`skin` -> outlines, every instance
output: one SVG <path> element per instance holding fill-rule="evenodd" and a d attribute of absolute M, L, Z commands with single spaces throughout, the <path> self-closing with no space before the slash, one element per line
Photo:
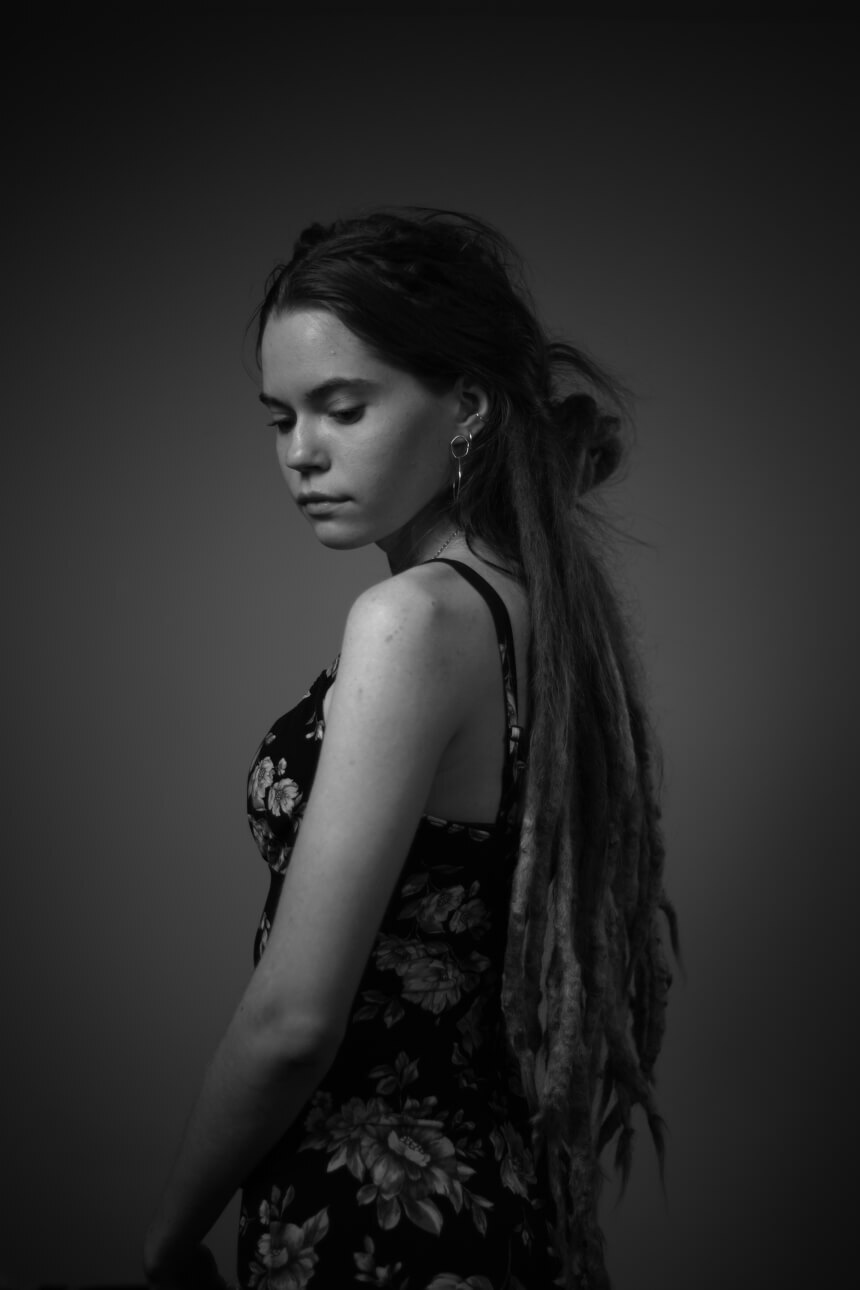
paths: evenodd
<path fill-rule="evenodd" d="M 434 394 L 413 376 L 377 358 L 370 349 L 335 316 L 326 310 L 298 310 L 274 316 L 267 324 L 261 341 L 262 402 L 271 410 L 279 464 L 293 499 L 310 490 L 348 496 L 349 500 L 326 515 L 301 510 L 322 545 L 343 551 L 374 543 L 386 552 L 392 573 L 400 573 L 432 557 L 455 529 L 445 510 L 457 472 L 449 444 L 456 434 L 479 436 L 490 403 L 482 387 L 467 378 L 459 378 L 444 395 Z M 438 772 L 431 812 L 461 819 L 465 800 L 494 802 L 498 779 L 494 760 L 481 756 L 485 720 L 477 717 L 449 750 Z M 473 635 L 491 633 L 483 603 L 475 601 L 474 591 L 455 576 L 446 593 L 458 602 L 462 630 Z M 491 568 L 480 568 L 461 534 L 446 545 L 444 555 L 477 567 L 505 597 L 505 590 Z M 372 383 L 372 388 L 310 397 L 315 387 L 334 378 L 358 378 Z M 524 629 L 507 593 L 522 673 L 527 652 Z M 484 705 L 492 724 L 498 704 L 493 672 Z M 477 537 L 471 543 L 480 558 L 498 561 L 500 557 Z M 324 713 L 327 720 L 337 685 L 327 690 Z M 472 712 L 483 687 L 471 682 Z M 524 684 L 520 688 L 520 709 L 526 713 Z M 492 804 L 478 818 L 492 818 Z"/>
<path fill-rule="evenodd" d="M 444 395 L 433 394 L 414 377 L 376 358 L 365 344 L 327 310 L 302 310 L 274 316 L 265 327 L 261 348 L 264 404 L 270 408 L 277 433 L 277 457 L 293 498 L 311 489 L 350 499 L 326 515 L 304 512 L 321 544 L 334 549 L 353 549 L 373 542 L 385 551 L 393 574 L 432 556 L 455 526 L 441 511 L 457 472 L 449 445 L 454 434 L 479 435 L 488 403 L 484 390 L 467 378 L 459 377 Z M 373 383 L 369 389 L 326 394 L 321 400 L 309 397 L 315 387 L 332 378 L 362 379 Z"/>
<path fill-rule="evenodd" d="M 321 543 L 336 550 L 375 543 L 386 552 L 394 576 L 361 595 L 349 613 L 318 771 L 267 948 L 211 1061 L 162 1198 L 144 1241 L 144 1270 L 149 1284 L 167 1290 L 206 1290 L 225 1286 L 201 1241 L 249 1170 L 299 1113 L 335 1057 L 355 989 L 418 819 L 444 760 L 459 783 L 473 765 L 487 764 L 487 731 L 499 745 L 498 674 L 486 665 L 497 649 L 484 604 L 443 566 L 412 567 L 430 558 L 454 528 L 443 510 L 455 470 L 448 445 L 455 433 L 478 433 L 488 404 L 483 390 L 461 377 L 442 396 L 429 392 L 417 379 L 382 362 L 329 312 L 306 310 L 271 319 L 262 340 L 263 398 L 277 427 L 277 456 L 293 497 L 313 489 L 349 499 L 327 514 L 304 513 Z M 371 388 L 316 397 L 310 391 L 335 377 L 370 381 Z M 480 735 L 480 745 L 457 741 L 470 730 Z M 498 768 L 490 768 L 492 794 L 498 792 Z M 336 943 L 340 954 L 319 953 Z"/>

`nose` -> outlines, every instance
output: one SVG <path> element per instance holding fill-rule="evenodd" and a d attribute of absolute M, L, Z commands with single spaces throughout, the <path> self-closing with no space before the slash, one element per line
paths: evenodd
<path fill-rule="evenodd" d="M 321 437 L 316 419 L 312 417 L 299 417 L 289 430 L 279 432 L 277 442 L 277 453 L 281 469 L 285 474 L 289 471 L 303 471 L 326 468 L 327 462 L 327 454 Z"/>

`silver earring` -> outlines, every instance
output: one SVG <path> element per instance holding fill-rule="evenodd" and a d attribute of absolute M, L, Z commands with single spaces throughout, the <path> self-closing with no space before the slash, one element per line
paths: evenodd
<path fill-rule="evenodd" d="M 466 434 L 455 435 L 450 442 L 450 449 L 451 455 L 457 462 L 457 479 L 453 487 L 453 499 L 455 503 L 459 500 L 462 476 L 462 461 L 470 450 L 472 442 L 472 435 L 467 430 Z"/>

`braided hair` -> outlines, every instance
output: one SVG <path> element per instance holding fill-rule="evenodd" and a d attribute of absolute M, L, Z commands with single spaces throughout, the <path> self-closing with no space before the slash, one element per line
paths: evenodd
<path fill-rule="evenodd" d="M 526 587 L 533 622 L 528 664 L 531 729 L 502 982 L 502 1006 L 507 1038 L 530 1108 L 531 1147 L 536 1164 L 545 1167 L 554 1213 L 553 1240 L 569 1290 L 603 1290 L 610 1285 L 597 1209 L 602 1178 L 600 1153 L 613 1141 L 624 1188 L 631 1168 L 634 1106 L 643 1107 L 664 1177 L 664 1134 L 653 1091 L 671 979 L 658 922 L 662 910 L 676 958 L 679 953 L 676 914 L 663 889 L 664 853 L 659 797 L 662 772 L 657 742 L 646 711 L 644 678 L 628 624 L 606 569 L 606 524 L 589 495 L 616 472 L 623 459 L 627 395 L 592 358 L 566 342 L 550 338 L 540 323 L 516 251 L 497 229 L 472 215 L 423 207 L 380 207 L 325 227 L 316 222 L 301 232 L 289 261 L 272 270 L 257 317 L 257 357 L 269 317 L 289 310 L 316 308 L 330 311 L 380 358 L 441 394 L 463 373 L 481 383 L 490 397 L 484 431 L 473 442 L 457 500 L 439 500 L 470 544 L 477 538 L 489 545 Z M 535 1065 L 539 1053 L 546 1069 L 540 1089 Z M 546 1000 L 546 1024 L 538 1021 L 541 995 Z"/>

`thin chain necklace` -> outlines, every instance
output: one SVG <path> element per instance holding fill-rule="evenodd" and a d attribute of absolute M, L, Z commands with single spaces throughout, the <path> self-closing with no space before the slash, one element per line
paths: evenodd
<path fill-rule="evenodd" d="M 452 532 L 432 558 L 435 560 L 450 543 L 461 531 L 459 527 Z"/>

